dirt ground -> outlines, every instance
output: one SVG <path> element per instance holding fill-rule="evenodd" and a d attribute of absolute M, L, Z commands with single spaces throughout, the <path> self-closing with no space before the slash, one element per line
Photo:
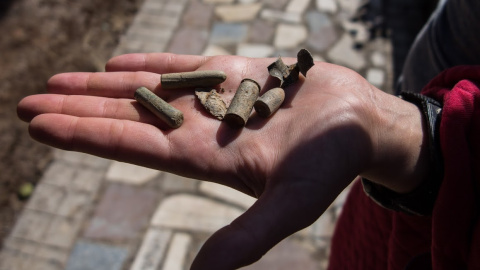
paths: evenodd
<path fill-rule="evenodd" d="M 100 71 L 118 43 L 121 35 L 125 31 L 143 0 L 105 0 L 101 1 L 91 0 L 74 1 L 64 0 L 1 0 L 0 5 L 0 64 L 0 246 L 26 201 L 17 196 L 20 185 L 27 183 L 36 184 L 45 168 L 52 161 L 52 149 L 33 141 L 28 134 L 28 125 L 16 118 L 16 104 L 25 96 L 45 92 L 45 84 L 49 77 L 57 73 L 75 71 Z"/>

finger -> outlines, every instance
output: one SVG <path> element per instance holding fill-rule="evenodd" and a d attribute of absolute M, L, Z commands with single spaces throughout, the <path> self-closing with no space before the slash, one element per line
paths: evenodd
<path fill-rule="evenodd" d="M 87 95 L 108 97 L 121 98 L 133 98 L 134 93 L 137 88 L 144 86 L 152 90 L 154 90 L 160 82 L 160 77 L 158 74 L 146 72 L 123 72 L 101 73 L 82 73 L 69 73 L 57 74 L 50 78 L 47 84 L 47 92 L 52 93 L 71 95 Z"/>
<path fill-rule="evenodd" d="M 197 125 L 193 128 L 194 122 L 185 121 L 181 129 L 162 131 L 156 127 L 151 125 L 132 121 L 103 118 L 87 118 L 58 114 L 41 114 L 32 119 L 29 126 L 30 135 L 36 140 L 42 143 L 65 150 L 83 152 L 98 156 L 171 172 L 193 178 L 208 178 L 208 167 L 213 165 L 206 162 L 205 155 L 209 155 L 212 150 L 212 144 L 204 140 L 202 135 L 215 137 L 215 131 L 207 122 L 202 125 Z M 184 129 L 191 130 L 191 132 L 183 132 Z M 226 178 L 221 173 L 219 178 Z M 217 154 L 219 149 L 213 149 Z"/>
<path fill-rule="evenodd" d="M 221 229 L 209 238 L 200 251 L 194 261 L 191 269 L 197 270 L 202 269 L 236 269 L 253 263 L 258 260 L 270 249 L 284 238 L 312 224 L 323 212 L 333 199 L 331 195 L 325 197 L 306 194 L 305 190 L 309 190 L 308 186 L 294 184 L 295 186 L 266 190 L 255 204 L 246 212 L 229 225 Z M 314 200 L 306 198 L 315 198 Z"/>
<path fill-rule="evenodd" d="M 207 61 L 208 57 L 203 56 L 183 55 L 179 55 L 167 53 L 151 53 L 147 54 L 128 54 L 115 57 L 109 60 L 106 65 L 106 71 L 142 71 L 153 72 L 161 74 L 168 73 L 193 71 L 197 69 Z"/>
<path fill-rule="evenodd" d="M 83 118 L 65 115 L 55 114 L 42 114 L 32 119 L 29 128 L 30 136 L 38 141 L 64 150 L 84 152 L 110 159 L 121 160 L 137 164 L 142 162 L 150 164 L 159 156 L 158 152 L 163 156 L 169 156 L 168 140 L 166 136 L 156 128 L 150 125 L 124 120 L 119 120 L 100 118 Z"/>
<path fill-rule="evenodd" d="M 85 96 L 72 96 L 52 94 L 37 95 L 29 96 L 20 101 L 17 108 L 17 113 L 20 119 L 24 121 L 29 122 L 37 115 L 48 113 L 63 114 L 82 117 L 110 118 L 114 119 L 136 121 L 156 125 L 159 123 L 158 118 L 154 117 L 153 114 L 149 113 L 137 102 L 130 99 L 115 99 L 99 97 Z"/>

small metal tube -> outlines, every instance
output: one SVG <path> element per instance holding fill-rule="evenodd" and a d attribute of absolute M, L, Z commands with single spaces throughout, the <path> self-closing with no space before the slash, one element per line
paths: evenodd
<path fill-rule="evenodd" d="M 254 104 L 257 99 L 259 94 L 260 88 L 259 84 L 255 81 L 251 79 L 243 79 L 234 96 L 229 107 L 228 108 L 226 113 L 224 119 L 229 124 L 236 127 L 241 127 L 245 125 L 253 109 Z"/>
<path fill-rule="evenodd" d="M 285 98 L 285 91 L 281 88 L 277 87 L 269 90 L 265 93 L 255 102 L 254 106 L 255 110 L 259 116 L 266 118 L 270 117 L 274 113 L 279 109 Z"/>
<path fill-rule="evenodd" d="M 223 71 L 217 70 L 203 70 L 199 71 L 177 73 L 169 73 L 161 75 L 161 87 L 164 89 L 175 89 L 179 88 L 200 87 L 209 87 L 217 85 L 225 81 L 227 76 Z"/>
<path fill-rule="evenodd" d="M 141 104 L 163 121 L 171 128 L 177 128 L 181 126 L 184 120 L 183 113 L 179 110 L 175 108 L 156 95 L 151 91 L 145 87 L 140 87 L 135 91 L 134 98 Z"/>

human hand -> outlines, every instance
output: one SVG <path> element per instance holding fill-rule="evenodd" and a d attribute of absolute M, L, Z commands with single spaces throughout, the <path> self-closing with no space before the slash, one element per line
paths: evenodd
<path fill-rule="evenodd" d="M 318 63 L 308 72 L 308 76 L 286 90 L 286 101 L 278 112 L 267 120 L 253 114 L 244 129 L 234 129 L 208 115 L 194 96 L 193 89 L 161 90 L 159 74 L 210 69 L 223 70 L 229 78 L 220 85 L 232 96 L 243 78 L 255 79 L 265 92 L 276 82 L 268 77 L 267 67 L 275 59 L 255 59 L 233 56 L 206 57 L 163 54 L 135 54 L 116 57 L 108 62 L 105 73 L 81 73 L 59 74 L 48 81 L 48 94 L 27 97 L 19 103 L 18 114 L 21 119 L 30 122 L 29 131 L 36 140 L 62 149 L 79 151 L 226 185 L 258 198 L 257 202 L 240 217 L 213 235 L 204 246 L 193 263 L 192 269 L 234 269 L 254 262 L 285 237 L 313 223 L 343 189 L 358 175 L 364 173 L 381 182 L 389 174 L 398 174 L 398 171 L 383 172 L 383 165 L 396 160 L 404 161 L 413 154 L 407 150 L 392 155 L 390 151 L 403 145 L 384 130 L 399 126 L 379 116 L 379 109 L 410 111 L 398 117 L 395 122 L 416 122 L 415 106 L 404 103 L 396 103 L 366 82 L 361 76 L 346 68 L 325 63 Z M 133 93 L 139 86 L 145 86 L 184 113 L 184 123 L 179 129 L 171 130 L 133 99 Z M 284 59 L 290 65 L 295 59 Z"/>

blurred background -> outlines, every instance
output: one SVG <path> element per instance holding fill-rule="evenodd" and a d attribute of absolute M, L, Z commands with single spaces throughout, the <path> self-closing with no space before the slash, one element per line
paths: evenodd
<path fill-rule="evenodd" d="M 77 71 L 103 71 L 105 62 L 114 55 L 136 52 L 169 52 L 187 54 L 218 55 L 228 54 L 255 57 L 295 56 L 300 48 L 307 48 L 317 61 L 325 61 L 353 68 L 377 87 L 391 93 L 394 76 L 389 31 L 382 26 L 383 21 L 373 13 L 360 14 L 369 17 L 369 22 L 359 21 L 360 0 L 94 0 L 71 1 L 63 0 L 1 0 L 0 6 L 0 173 L 0 270 L 41 269 L 169 269 L 187 269 L 201 245 L 215 230 L 227 224 L 251 205 L 254 200 L 235 191 L 210 183 L 199 183 L 194 180 L 118 162 L 114 162 L 83 154 L 60 151 L 35 142 L 28 136 L 28 125 L 16 118 L 16 104 L 25 96 L 45 92 L 45 82 L 55 73 Z M 337 200 L 316 223 L 279 244 L 259 262 L 245 269 L 325 269 L 328 262 L 330 238 L 345 197 L 343 192 Z"/>

